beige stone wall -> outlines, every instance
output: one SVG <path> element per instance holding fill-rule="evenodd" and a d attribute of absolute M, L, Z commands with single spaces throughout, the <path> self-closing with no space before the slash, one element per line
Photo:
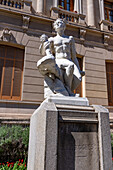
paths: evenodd
<path fill-rule="evenodd" d="M 40 74 L 37 68 L 37 62 L 41 57 L 39 53 L 39 38 L 36 38 L 36 40 L 29 40 L 25 49 L 25 53 L 24 68 L 24 73 L 23 77 L 24 75 L 23 84 L 23 91 L 22 100 L 29 101 L 37 101 L 41 102 L 43 99 L 43 78 Z"/>
<path fill-rule="evenodd" d="M 102 52 L 100 48 L 95 48 L 93 49 L 86 49 L 85 57 L 85 61 L 86 81 L 86 95 L 88 98 L 91 104 L 106 105 L 108 105 L 107 89 L 106 78 L 105 59 L 104 56 L 104 49 Z"/>

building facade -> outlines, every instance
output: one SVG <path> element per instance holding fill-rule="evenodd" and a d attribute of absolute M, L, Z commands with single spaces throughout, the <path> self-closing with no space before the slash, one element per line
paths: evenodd
<path fill-rule="evenodd" d="M 113 4 L 112 0 L 31 0 L 0 0 L 0 115 L 2 123 L 4 123 L 8 120 L 12 121 L 16 120 L 21 124 L 24 119 L 24 123 L 28 123 L 29 119 L 33 112 L 40 104 L 44 99 L 44 91 L 43 78 L 37 69 L 37 61 L 42 57 L 39 52 L 40 40 L 39 40 L 41 35 L 45 33 L 48 37 L 56 35 L 52 26 L 54 21 L 59 17 L 68 19 L 67 27 L 65 33 L 65 34 L 74 36 L 77 56 L 82 70 L 85 71 L 85 75 L 80 86 L 77 91 L 82 97 L 87 97 L 90 103 L 91 104 L 102 105 L 108 108 L 110 112 L 110 122 L 112 123 L 113 119 L 112 115 L 113 105 Z"/>

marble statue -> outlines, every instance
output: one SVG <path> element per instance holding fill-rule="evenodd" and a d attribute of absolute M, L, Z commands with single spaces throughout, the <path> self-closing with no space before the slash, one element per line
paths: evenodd
<path fill-rule="evenodd" d="M 52 37 L 48 38 L 44 33 L 40 38 L 41 43 L 40 48 L 40 52 L 44 57 L 37 62 L 37 66 L 40 72 L 44 77 L 46 83 L 48 87 L 52 92 L 54 94 L 62 95 L 67 96 L 75 96 L 75 94 L 73 92 L 78 86 L 80 83 L 85 73 L 84 72 L 80 70 L 79 64 L 77 59 L 76 56 L 75 44 L 74 39 L 72 36 L 68 36 L 64 35 L 64 33 L 66 26 L 66 21 L 67 20 L 58 18 L 54 23 L 53 25 L 55 30 L 57 33 L 58 34 L 54 37 Z"/>

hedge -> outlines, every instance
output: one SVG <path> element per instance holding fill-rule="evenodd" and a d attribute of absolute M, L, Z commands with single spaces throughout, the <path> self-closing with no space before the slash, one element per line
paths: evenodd
<path fill-rule="evenodd" d="M 13 162 L 15 162 L 19 160 L 20 159 L 24 159 L 24 160 L 26 159 L 27 161 L 28 151 L 29 134 L 29 127 L 25 127 L 21 125 L 14 125 L 10 126 L 6 125 L 2 125 L 0 128 L 0 163 Z"/>

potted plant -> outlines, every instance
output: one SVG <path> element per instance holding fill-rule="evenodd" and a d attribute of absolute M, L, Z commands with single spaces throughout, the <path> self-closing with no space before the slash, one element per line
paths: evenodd
<path fill-rule="evenodd" d="M 58 5 L 58 8 L 64 9 L 64 7 L 60 5 Z"/>

